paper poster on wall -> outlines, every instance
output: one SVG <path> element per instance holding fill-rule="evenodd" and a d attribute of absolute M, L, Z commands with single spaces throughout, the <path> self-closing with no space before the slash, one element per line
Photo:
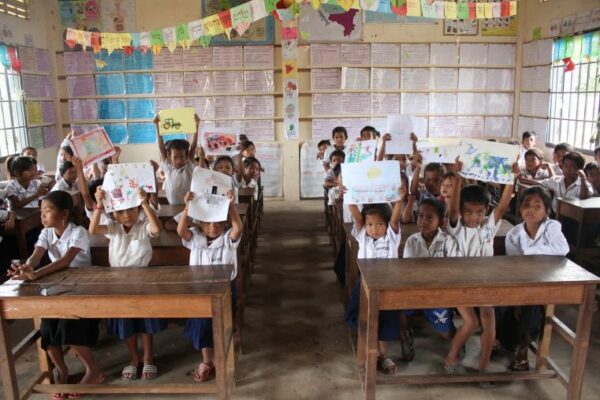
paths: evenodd
<path fill-rule="evenodd" d="M 103 203 L 106 212 L 110 212 L 137 207 L 142 203 L 139 194 L 139 190 L 142 189 L 147 193 L 156 193 L 156 186 L 154 170 L 150 162 L 144 163 L 131 163 L 109 164 L 102 186 L 106 193 Z"/>
<path fill-rule="evenodd" d="M 319 141 L 315 140 L 311 140 L 303 143 L 300 150 L 300 194 L 301 198 L 322 198 L 324 194 L 323 188 L 323 184 L 326 174 L 323 167 L 322 161 L 317 159 L 318 149 L 317 145 Z"/>
<path fill-rule="evenodd" d="M 368 140 L 364 141 L 346 141 L 346 147 L 344 151 L 346 155 L 345 162 L 348 163 L 359 163 L 367 161 L 371 161 L 375 160 L 377 144 L 377 140 Z"/>
<path fill-rule="evenodd" d="M 203 168 L 196 167 L 194 170 L 192 179 L 191 190 L 194 194 L 193 198 L 189 205 L 189 216 L 197 220 L 205 222 L 215 222 L 226 221 L 229 208 L 229 201 L 228 194 L 232 188 L 231 177 L 222 173 Z"/>
<path fill-rule="evenodd" d="M 185 108 L 169 109 L 160 110 L 158 113 L 160 119 L 159 126 L 159 134 L 162 135 L 179 134 L 183 133 L 192 134 L 196 132 L 195 111 L 194 107 L 183 107 Z"/>
<path fill-rule="evenodd" d="M 488 182 L 503 184 L 512 184 L 514 179 L 512 172 L 512 164 L 516 162 L 519 151 L 519 146 L 481 140 L 462 140 L 460 159 L 463 163 L 463 167 L 460 175 L 468 179 L 473 179 Z"/>
<path fill-rule="evenodd" d="M 248 27 L 242 35 L 239 35 L 236 30 L 232 30 L 229 38 L 224 34 L 214 36 L 211 40 L 211 45 L 220 46 L 228 46 L 245 44 L 246 45 L 266 45 L 273 44 L 275 37 L 275 22 L 273 16 L 269 15 L 254 22 Z M 202 16 L 214 15 L 231 8 L 245 3 L 251 5 L 251 12 L 254 16 L 259 10 L 254 8 L 253 2 L 248 2 L 245 0 L 230 0 L 226 2 L 215 0 L 202 0 L 201 3 Z M 265 5 L 261 3 L 262 9 L 262 13 L 266 15 L 265 10 Z"/>
<path fill-rule="evenodd" d="M 358 41 L 362 39 L 362 15 L 357 9 L 351 9 L 346 11 L 339 7 L 322 4 L 318 10 L 314 10 L 312 6 L 308 4 L 304 4 L 300 6 L 301 10 L 299 20 L 300 39 L 307 42 L 314 41 L 330 41 L 334 42 L 343 41 Z"/>
<path fill-rule="evenodd" d="M 261 183 L 264 187 L 263 192 L 264 196 L 269 197 L 279 197 L 283 196 L 283 179 L 284 175 L 283 170 L 283 144 L 274 142 L 264 142 L 257 145 L 257 153 L 256 157 L 260 160 L 261 164 L 265 171 L 261 173 Z"/>
<path fill-rule="evenodd" d="M 386 143 L 386 154 L 412 154 L 412 143 L 410 140 L 410 135 L 413 131 L 413 125 L 411 116 L 399 114 L 387 116 L 386 128 L 385 133 L 389 133 L 391 136 L 391 140 Z"/>
<path fill-rule="evenodd" d="M 235 130 L 213 129 L 207 127 L 201 129 L 201 144 L 206 154 L 211 156 L 222 155 L 226 155 L 233 156 L 239 152 L 236 146 L 239 141 L 239 132 Z"/>
<path fill-rule="evenodd" d="M 352 164 L 342 163 L 342 169 L 343 181 L 347 191 L 344 196 L 344 204 L 358 204 L 385 203 L 399 200 L 400 196 L 400 167 L 398 161 L 370 161 L 366 162 Z"/>
<path fill-rule="evenodd" d="M 82 160 L 84 167 L 95 162 L 100 161 L 115 154 L 115 149 L 106 132 L 103 128 L 98 127 L 87 132 L 70 139 L 71 147 L 76 155 Z"/>
<path fill-rule="evenodd" d="M 136 32 L 135 0 L 103 0 L 95 5 L 101 4 L 101 19 L 103 31 L 110 32 Z"/>

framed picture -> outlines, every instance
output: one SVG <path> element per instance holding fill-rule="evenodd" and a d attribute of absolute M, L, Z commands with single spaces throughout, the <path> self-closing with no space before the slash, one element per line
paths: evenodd
<path fill-rule="evenodd" d="M 447 19 L 444 19 L 444 29 L 443 34 L 452 36 L 455 35 L 478 35 L 478 20 Z"/>

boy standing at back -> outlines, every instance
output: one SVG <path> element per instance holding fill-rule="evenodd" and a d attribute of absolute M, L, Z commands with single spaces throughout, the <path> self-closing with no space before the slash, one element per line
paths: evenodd
<path fill-rule="evenodd" d="M 187 140 L 181 139 L 176 139 L 169 141 L 166 146 L 160 133 L 158 135 L 160 119 L 157 115 L 154 120 L 156 127 L 158 138 L 158 144 L 161 158 L 160 169 L 164 172 L 165 176 L 163 186 L 169 204 L 173 204 L 177 205 L 184 204 L 184 196 L 190 190 L 193 171 L 196 165 L 193 159 L 196 151 L 198 139 L 198 131 L 200 120 L 197 114 L 195 114 L 196 130 L 194 133 L 191 146 Z"/>

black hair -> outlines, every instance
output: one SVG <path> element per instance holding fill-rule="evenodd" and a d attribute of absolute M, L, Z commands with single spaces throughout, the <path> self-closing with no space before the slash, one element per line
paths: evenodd
<path fill-rule="evenodd" d="M 340 132 L 344 134 L 345 139 L 348 139 L 348 136 L 346 128 L 341 126 L 336 126 L 332 131 L 332 138 L 334 138 L 336 133 Z"/>
<path fill-rule="evenodd" d="M 430 163 L 425 167 L 424 172 L 424 173 L 431 172 L 439 172 L 442 176 L 445 172 L 445 169 L 443 165 L 443 164 L 435 162 L 431 163 Z"/>
<path fill-rule="evenodd" d="M 600 163 L 596 161 L 591 161 L 586 164 L 583 170 L 586 175 L 590 172 L 595 169 L 600 170 Z"/>
<path fill-rule="evenodd" d="M 452 172 L 447 172 L 443 174 L 441 178 L 442 182 L 447 179 L 453 179 L 453 181 L 456 177 L 456 173 Z"/>
<path fill-rule="evenodd" d="M 439 200 L 435 198 L 431 197 L 429 197 L 422 199 L 419 203 L 419 208 L 423 205 L 428 205 L 434 207 L 437 213 L 440 220 L 440 225 L 441 225 L 445 215 L 445 204 Z"/>
<path fill-rule="evenodd" d="M 565 160 L 569 159 L 569 160 L 573 161 L 576 165 L 578 170 L 584 169 L 583 168 L 585 164 L 585 160 L 581 154 L 577 152 L 572 151 L 564 155 L 562 162 L 564 164 Z"/>
<path fill-rule="evenodd" d="M 598 155 L 596 154 L 600 153 L 600 146 L 599 146 L 595 148 L 594 151 L 594 155 Z"/>
<path fill-rule="evenodd" d="M 514 145 L 518 145 L 520 144 L 517 140 L 511 139 L 513 140 L 510 140 L 506 143 L 509 144 Z"/>
<path fill-rule="evenodd" d="M 485 187 L 478 185 L 467 185 L 461 189 L 460 196 L 460 209 L 462 210 L 466 203 L 471 203 L 484 205 L 486 210 L 490 202 L 490 197 L 488 192 Z"/>
<path fill-rule="evenodd" d="M 60 166 L 59 171 L 59 172 L 61 176 L 65 174 L 70 168 L 75 168 L 73 163 L 70 161 L 66 161 Z"/>
<path fill-rule="evenodd" d="M 524 157 L 530 156 L 534 156 L 537 158 L 541 161 L 543 160 L 543 152 L 539 149 L 535 148 L 531 148 L 525 152 Z"/>
<path fill-rule="evenodd" d="M 24 156 L 20 156 L 8 161 L 7 159 L 7 167 L 10 168 L 10 171 L 13 177 L 17 177 L 21 175 L 21 173 L 34 167 L 33 157 Z"/>
<path fill-rule="evenodd" d="M 317 148 L 318 148 L 323 145 L 326 144 L 329 146 L 331 146 L 331 142 L 328 140 L 322 140 L 318 142 Z"/>
<path fill-rule="evenodd" d="M 248 168 L 251 164 L 256 163 L 258 164 L 259 168 L 261 168 L 262 169 L 260 161 L 257 158 L 253 157 L 246 157 L 243 161 L 243 166 L 244 168 Z"/>
<path fill-rule="evenodd" d="M 249 140 L 246 134 L 240 134 L 239 137 L 239 142 L 241 143 L 245 142 Z"/>
<path fill-rule="evenodd" d="M 524 190 L 521 194 L 520 204 L 523 205 L 525 199 L 529 196 L 536 195 L 541 198 L 547 213 L 551 208 L 552 199 L 549 190 L 544 187 L 540 186 L 533 186 Z"/>
<path fill-rule="evenodd" d="M 337 164 L 332 170 L 336 179 L 341 173 L 341 164 Z"/>
<path fill-rule="evenodd" d="M 31 146 L 27 146 L 21 150 L 21 154 L 19 155 L 23 156 L 25 152 L 32 150 L 35 154 L 39 154 L 38 153 L 36 148 Z"/>
<path fill-rule="evenodd" d="M 334 150 L 330 155 L 329 159 L 330 163 L 331 161 L 334 156 L 338 156 L 342 158 L 343 161 L 345 161 L 345 153 L 341 150 Z"/>
<path fill-rule="evenodd" d="M 14 179 L 14 175 L 12 174 L 11 167 L 12 163 L 16 158 L 16 156 L 8 156 L 5 161 L 5 168 L 7 176 L 9 180 Z"/>
<path fill-rule="evenodd" d="M 243 151 L 247 149 L 251 146 L 254 146 L 256 149 L 256 147 L 253 142 L 249 140 L 244 140 L 246 141 L 241 142 L 241 151 Z"/>
<path fill-rule="evenodd" d="M 370 131 L 374 133 L 376 137 L 378 137 L 380 136 L 380 132 L 375 128 L 371 126 L 366 126 L 362 128 L 360 132 L 361 136 L 364 131 Z"/>
<path fill-rule="evenodd" d="M 68 211 L 69 215 L 69 220 L 71 216 L 73 211 L 73 200 L 71 194 L 65 191 L 60 190 L 56 190 L 48 193 L 43 199 L 43 200 L 51 202 L 58 210 L 63 211 Z"/>
<path fill-rule="evenodd" d="M 556 153 L 559 151 L 571 152 L 573 151 L 573 147 L 568 143 L 563 143 L 565 142 L 555 145 L 553 152 Z"/>
<path fill-rule="evenodd" d="M 522 133 L 522 141 L 530 138 L 531 137 L 536 137 L 536 132 L 534 131 L 526 131 Z"/>
<path fill-rule="evenodd" d="M 389 224 L 391 217 L 391 210 L 388 204 L 367 204 L 369 205 L 364 205 L 361 211 L 363 222 L 366 222 L 366 217 L 370 215 L 374 215 L 379 216 L 388 224 Z"/>
<path fill-rule="evenodd" d="M 187 140 L 183 139 L 173 139 L 166 144 L 166 148 L 167 152 L 170 152 L 174 150 L 182 150 L 188 152 L 190 148 L 190 144 Z"/>
<path fill-rule="evenodd" d="M 74 153 L 71 147 L 67 145 L 66 146 L 62 146 L 61 149 L 62 150 L 69 154 L 72 158 L 74 155 Z"/>
<path fill-rule="evenodd" d="M 213 163 L 212 166 L 213 170 L 216 166 L 216 165 L 222 161 L 223 161 L 227 162 L 231 164 L 233 170 L 235 170 L 235 167 L 233 159 L 229 156 L 225 155 L 220 155 L 222 156 L 218 156 Z"/>
<path fill-rule="evenodd" d="M 102 186 L 103 182 L 103 178 L 97 178 L 88 182 L 88 189 L 90 194 L 94 200 L 95 202 L 95 196 L 94 196 L 96 192 L 98 187 Z"/>
<path fill-rule="evenodd" d="M 487 139 L 487 141 L 492 142 L 498 142 L 497 139 L 493 138 L 489 138 L 491 139 Z"/>

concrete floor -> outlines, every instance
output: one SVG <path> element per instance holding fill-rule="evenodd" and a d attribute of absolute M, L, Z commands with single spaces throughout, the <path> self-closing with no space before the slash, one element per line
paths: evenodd
<path fill-rule="evenodd" d="M 237 363 L 237 384 L 232 399 L 327 399 L 352 400 L 361 398 L 360 386 L 355 376 L 354 355 L 351 349 L 348 331 L 344 325 L 339 286 L 332 271 L 333 255 L 325 229 L 321 201 L 267 202 L 263 226 L 261 230 L 255 270 L 251 284 L 243 334 L 244 353 Z M 485 390 L 474 384 L 411 386 L 378 386 L 377 399 L 508 399 L 564 399 L 566 392 L 557 380 L 535 382 L 518 382 L 498 385 L 495 389 Z M 155 358 L 160 376 L 157 381 L 192 382 L 190 372 L 198 364 L 199 356 L 182 337 L 182 327 L 175 327 L 155 336 Z M 436 336 L 422 320 L 414 319 L 413 323 L 416 333 L 416 360 L 408 364 L 398 363 L 399 373 L 432 371 L 439 370 L 441 361 L 448 348 L 448 343 Z M 95 354 L 110 383 L 120 383 L 120 371 L 128 360 L 124 345 L 102 334 L 101 341 L 95 350 Z M 600 320 L 595 318 L 582 398 L 587 400 L 598 399 L 600 389 Z M 36 355 L 31 351 L 17 365 L 20 381 L 24 383 L 37 367 Z M 570 350 L 556 335 L 552 345 L 553 356 L 561 366 L 569 366 Z M 467 345 L 466 366 L 476 366 L 479 338 L 472 338 Z M 570 326 L 574 326 L 576 309 L 564 307 L 557 312 Z M 157 399 L 188 398 L 192 396 L 112 396 L 116 399 Z M 9 326 L 15 343 L 28 326 L 24 321 Z M 501 359 L 494 362 L 492 370 L 503 371 L 509 359 Z M 74 373 L 81 372 L 77 360 L 68 359 Z M 391 347 L 392 354 L 401 355 L 397 344 Z M 33 399 L 48 398 L 36 394 Z M 87 395 L 86 399 L 101 398 Z M 215 398 L 209 395 L 198 398 Z"/>

